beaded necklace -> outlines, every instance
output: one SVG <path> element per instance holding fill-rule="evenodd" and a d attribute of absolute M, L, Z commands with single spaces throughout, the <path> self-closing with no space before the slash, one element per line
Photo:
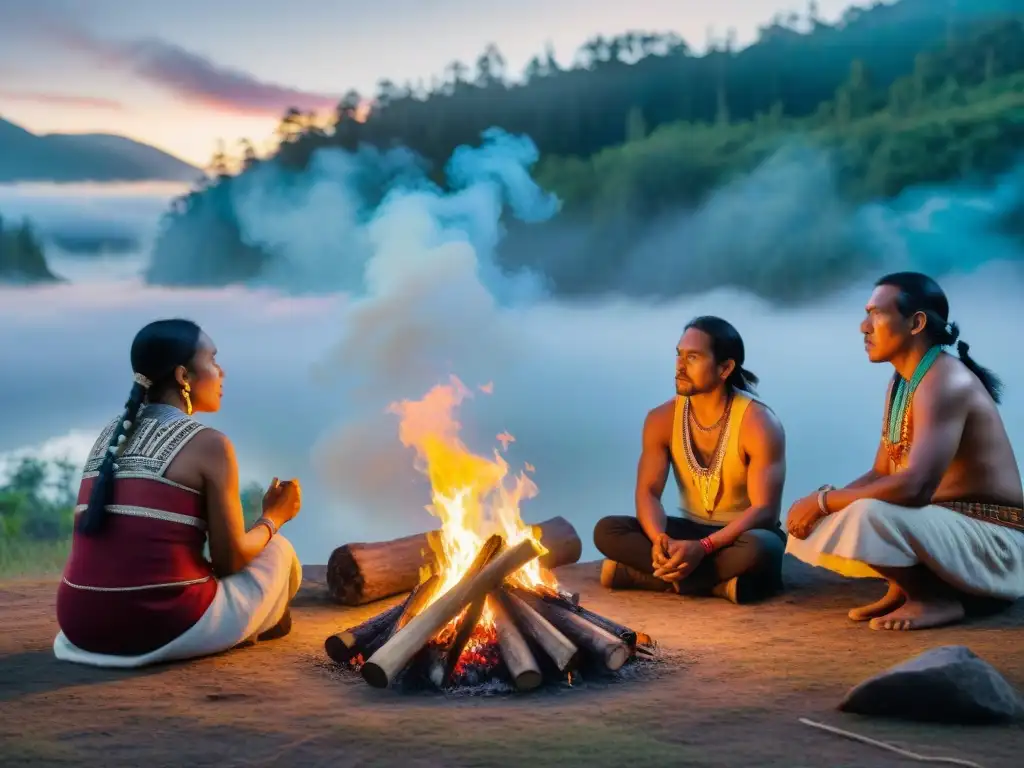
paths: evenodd
<path fill-rule="evenodd" d="M 909 426 L 912 400 L 918 386 L 941 352 L 941 346 L 935 345 L 928 350 L 917 365 L 909 382 L 896 373 L 890 386 L 890 393 L 882 430 L 884 445 L 890 460 L 898 466 L 909 446 L 910 438 Z"/>
<path fill-rule="evenodd" d="M 683 426 L 684 452 L 688 468 L 699 491 L 707 513 L 711 514 L 720 484 L 725 452 L 728 441 L 730 424 L 729 419 L 733 398 L 730 394 L 720 422 L 724 420 L 724 425 L 719 435 L 718 441 L 707 467 L 703 467 L 697 459 L 692 440 L 690 425 L 691 421 L 690 398 L 684 400 Z"/>

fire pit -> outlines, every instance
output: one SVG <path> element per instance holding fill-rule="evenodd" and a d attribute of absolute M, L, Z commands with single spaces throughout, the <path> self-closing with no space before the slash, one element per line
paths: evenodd
<path fill-rule="evenodd" d="M 382 689 L 400 683 L 401 687 L 450 689 L 503 681 L 516 691 L 533 690 L 547 681 L 570 681 L 579 670 L 614 673 L 639 655 L 653 655 L 651 638 L 581 607 L 578 596 L 563 592 L 550 569 L 578 560 L 581 548 L 574 528 L 560 517 L 535 527 L 522 523 L 518 503 L 538 491 L 525 472 L 517 475 L 511 488 L 505 482 L 509 467 L 496 449 L 492 458 L 475 455 L 461 443 L 453 410 L 470 392 L 454 377 L 451 385 L 434 387 L 422 400 L 393 404 L 391 411 L 401 416 L 400 439 L 417 453 L 418 467 L 430 480 L 433 504 L 426 508 L 442 521 L 440 530 L 386 544 L 344 546 L 334 551 L 328 565 L 328 587 L 336 601 L 354 605 L 411 590 L 405 601 L 325 640 L 325 651 L 335 663 L 359 672 L 368 685 Z M 498 436 L 507 451 L 511 435 Z"/>

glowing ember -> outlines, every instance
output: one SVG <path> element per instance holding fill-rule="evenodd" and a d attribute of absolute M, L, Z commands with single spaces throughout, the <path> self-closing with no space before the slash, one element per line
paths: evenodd
<path fill-rule="evenodd" d="M 454 376 L 450 384 L 433 387 L 420 401 L 402 401 L 391 405 L 389 410 L 401 417 L 399 435 L 402 443 L 417 450 L 417 468 L 430 479 L 432 503 L 426 508 L 442 522 L 440 535 L 430 541 L 439 565 L 440 588 L 433 594 L 435 600 L 454 586 L 464 574 L 489 536 L 496 533 L 502 536 L 508 548 L 526 539 L 536 539 L 533 529 L 521 520 L 519 502 L 537 495 L 537 486 L 521 471 L 508 482 L 509 466 L 495 449 L 492 458 L 474 454 L 459 439 L 460 423 L 454 418 L 454 411 L 471 392 Z M 526 587 L 546 586 L 556 588 L 558 582 L 534 560 L 510 576 L 510 580 Z M 485 631 L 493 627 L 493 614 L 487 605 L 478 624 Z M 497 437 L 506 450 L 513 437 L 504 433 Z"/>

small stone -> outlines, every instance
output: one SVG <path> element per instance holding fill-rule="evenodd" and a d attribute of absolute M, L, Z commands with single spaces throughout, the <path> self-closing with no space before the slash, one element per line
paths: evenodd
<path fill-rule="evenodd" d="M 964 646 L 942 646 L 928 651 L 891 668 L 859 684 L 849 691 L 838 707 L 841 711 L 863 715 L 931 722 L 967 724 L 1000 723 L 1024 717 L 1024 701 L 1014 687 L 992 666 Z"/>

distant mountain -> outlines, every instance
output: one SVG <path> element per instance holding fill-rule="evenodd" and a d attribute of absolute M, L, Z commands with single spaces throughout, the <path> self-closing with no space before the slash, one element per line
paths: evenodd
<path fill-rule="evenodd" d="M 104 134 L 57 134 L 37 135 L 0 117 L 0 183 L 37 182 L 195 181 L 201 174 L 201 170 L 167 153 L 150 146 L 121 136 Z"/>

